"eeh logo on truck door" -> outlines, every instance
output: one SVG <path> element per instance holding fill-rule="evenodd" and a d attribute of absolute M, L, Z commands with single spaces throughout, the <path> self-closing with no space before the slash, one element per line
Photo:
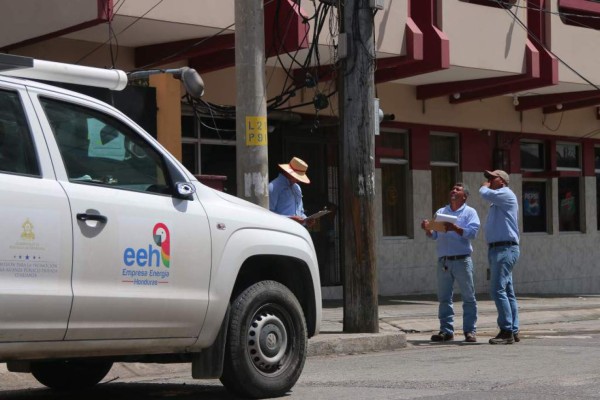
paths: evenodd
<path fill-rule="evenodd" d="M 123 266 L 121 272 L 121 281 L 128 284 L 147 286 L 156 286 L 169 283 L 170 270 L 170 232 L 166 224 L 160 222 L 155 224 L 152 230 L 151 235 L 152 241 L 149 240 L 148 245 L 138 248 L 128 247 L 124 249 L 123 256 Z"/>
<path fill-rule="evenodd" d="M 154 227 L 153 231 L 153 235 L 155 243 L 161 248 L 161 256 L 164 266 L 168 268 L 170 267 L 170 238 L 169 231 L 166 225 L 162 223 L 157 223 Z"/>

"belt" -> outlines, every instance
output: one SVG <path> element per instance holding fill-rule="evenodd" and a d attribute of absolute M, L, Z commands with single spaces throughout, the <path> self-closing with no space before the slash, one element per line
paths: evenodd
<path fill-rule="evenodd" d="M 498 242 L 493 242 L 488 244 L 489 248 L 491 248 L 503 246 L 518 246 L 518 243 L 513 241 L 500 241 Z"/>
<path fill-rule="evenodd" d="M 464 255 L 446 256 L 440 257 L 440 259 L 449 260 L 451 261 L 456 260 L 461 260 L 471 256 L 468 254 L 464 254 Z"/>

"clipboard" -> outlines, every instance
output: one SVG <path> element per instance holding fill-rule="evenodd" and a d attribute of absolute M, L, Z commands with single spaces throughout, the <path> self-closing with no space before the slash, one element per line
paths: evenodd
<path fill-rule="evenodd" d="M 332 211 L 325 209 L 323 209 L 307 217 L 306 216 L 306 220 L 315 220 L 320 218 L 330 213 Z"/>
<path fill-rule="evenodd" d="M 456 223 L 457 219 L 457 217 L 455 216 L 443 214 L 436 214 L 434 220 L 429 222 L 427 229 L 429 229 L 440 232 L 446 232 L 444 224 L 445 222 Z"/>

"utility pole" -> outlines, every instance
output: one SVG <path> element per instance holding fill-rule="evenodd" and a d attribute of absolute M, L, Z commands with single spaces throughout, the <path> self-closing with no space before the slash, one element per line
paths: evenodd
<path fill-rule="evenodd" d="M 264 24 L 264 5 L 263 0 L 235 0 L 235 60 L 237 93 L 236 100 L 236 127 L 237 195 L 241 198 L 266 208 L 269 206 L 268 191 L 268 150 L 265 77 Z"/>
<path fill-rule="evenodd" d="M 374 65 L 375 61 L 373 20 L 374 13 L 369 0 L 345 0 L 340 14 L 342 18 L 341 28 L 347 44 L 346 56 L 342 63 L 339 98 L 340 106 L 340 155 L 342 203 L 342 231 L 344 278 L 344 315 L 343 326 L 344 332 L 359 333 L 374 333 L 379 331 L 377 275 L 375 247 L 374 204 L 374 131 L 375 127 L 374 98 Z"/>

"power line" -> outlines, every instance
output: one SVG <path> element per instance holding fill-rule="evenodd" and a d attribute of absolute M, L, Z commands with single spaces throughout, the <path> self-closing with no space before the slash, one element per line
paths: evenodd
<path fill-rule="evenodd" d="M 123 29 L 118 34 L 119 35 L 123 33 L 149 13 L 164 1 L 165 0 L 159 0 L 158 2 L 147 11 L 145 13 L 138 17 L 130 24 Z M 102 47 L 108 43 L 110 42 L 110 37 L 109 39 L 105 41 L 80 58 L 80 59 L 75 62 L 74 64 L 78 64 L 85 59 Z M 115 40 L 116 38 L 117 35 L 115 35 Z"/>
<path fill-rule="evenodd" d="M 526 24 L 522 22 L 518 16 L 511 10 L 505 8 L 506 11 L 511 14 L 518 23 L 528 34 L 533 40 L 550 54 L 553 56 L 566 67 L 570 70 L 580 78 L 593 87 L 597 90 L 600 90 L 600 87 L 599 87 L 584 76 L 555 53 L 548 49 L 541 39 L 536 36 L 527 26 Z M 492 0 L 502 6 L 503 1 L 501 0 Z M 541 9 L 534 9 L 539 11 Z"/>

